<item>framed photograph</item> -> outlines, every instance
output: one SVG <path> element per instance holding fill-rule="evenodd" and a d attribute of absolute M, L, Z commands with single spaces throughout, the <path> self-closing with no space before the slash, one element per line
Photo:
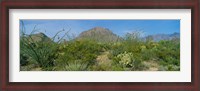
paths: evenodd
<path fill-rule="evenodd" d="M 172 91 L 200 91 L 199 70 L 199 23 L 199 0 L 187 0 L 181 1 L 177 0 L 173 1 L 167 0 L 155 2 L 151 0 L 136 1 L 123 1 L 119 0 L 115 1 L 74 1 L 70 0 L 66 1 L 55 1 L 20 1 L 16 2 L 10 1 L 1 1 L 1 56 L 1 82 L 2 90 L 26 90 L 28 89 L 35 90 L 116 90 L 155 91 L 165 90 Z"/>

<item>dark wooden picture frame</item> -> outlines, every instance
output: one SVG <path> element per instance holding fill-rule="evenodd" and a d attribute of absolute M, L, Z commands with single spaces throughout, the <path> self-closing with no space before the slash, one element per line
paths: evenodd
<path fill-rule="evenodd" d="M 1 85 L 1 90 L 6 91 L 13 91 L 20 90 L 18 91 L 27 90 L 56 90 L 54 91 L 61 90 L 123 90 L 146 91 L 200 91 L 200 78 L 199 45 L 199 26 L 200 22 L 199 13 L 200 9 L 199 8 L 199 0 L 156 0 L 158 1 L 152 0 L 112 0 L 108 1 L 104 0 L 97 0 L 95 1 L 91 0 L 85 1 L 77 0 L 55 1 L 57 0 L 44 1 L 38 0 L 30 1 L 26 1 L 18 0 L 20 1 L 11 0 L 1 1 L 1 30 L 0 34 L 1 44 L 1 67 L 0 65 L 1 71 L 1 77 L 0 81 Z M 191 78 L 192 76 L 191 82 L 66 82 L 62 83 L 58 82 L 48 82 L 50 83 L 44 82 L 41 83 L 37 82 L 9 82 L 9 9 L 192 9 L 192 31 L 191 35 L 192 43 L 192 71 Z M 151 79 L 156 79 L 155 77 Z"/>

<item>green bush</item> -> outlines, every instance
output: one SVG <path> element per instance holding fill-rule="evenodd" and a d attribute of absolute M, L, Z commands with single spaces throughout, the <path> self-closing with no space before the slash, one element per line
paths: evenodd
<path fill-rule="evenodd" d="M 37 61 L 39 66 L 43 68 L 47 68 L 48 66 L 48 68 L 54 66 L 54 61 L 57 57 L 57 45 L 56 43 L 46 42 L 35 42 L 31 43 L 33 42 L 28 40 L 29 39 L 23 38 L 22 39 L 21 46 L 21 50 L 22 52 L 27 54 L 29 56 L 34 60 Z"/>
<path fill-rule="evenodd" d="M 159 42 L 159 46 L 158 46 L 156 51 L 155 49 L 155 53 L 159 59 L 160 63 L 160 65 L 166 66 L 168 70 L 180 70 L 180 42 L 175 41 L 177 42 L 173 41 L 175 40 L 170 40 L 168 41 L 161 41 Z"/>
<path fill-rule="evenodd" d="M 133 54 L 132 53 L 128 53 L 125 51 L 124 53 L 117 55 L 117 59 L 120 59 L 118 61 L 120 62 L 118 63 L 124 67 L 131 66 L 132 67 L 135 65 L 133 64 L 135 60 L 133 57 Z"/>
<path fill-rule="evenodd" d="M 28 59 L 29 57 L 23 53 L 21 51 L 20 54 L 20 65 L 23 66 L 27 65 L 28 63 Z"/>
<path fill-rule="evenodd" d="M 69 41 L 65 46 L 65 48 L 64 48 L 59 52 L 64 53 L 57 59 L 56 64 L 59 66 L 63 66 L 63 64 L 67 64 L 75 60 L 80 60 L 84 63 L 88 63 L 88 65 L 92 65 L 95 64 L 96 57 L 101 53 L 99 52 L 103 50 L 101 46 L 101 44 L 99 44 L 96 42 L 94 41 L 82 40 L 80 41 Z"/>
<path fill-rule="evenodd" d="M 87 63 L 84 63 L 80 60 L 75 60 L 71 62 L 70 62 L 66 65 L 65 66 L 64 70 L 69 71 L 86 71 L 88 66 Z"/>
<path fill-rule="evenodd" d="M 62 31 L 59 31 L 53 38 L 49 39 L 47 39 L 44 35 L 43 37 L 43 33 L 39 33 L 38 36 L 33 36 L 33 34 L 35 31 L 34 29 L 33 31 L 30 35 L 26 34 L 23 32 L 21 33 L 20 38 L 20 53 L 22 53 L 27 55 L 32 59 L 30 60 L 36 61 L 38 66 L 42 68 L 44 70 L 53 70 L 54 64 L 55 66 L 55 61 L 58 57 L 58 51 L 59 43 L 62 39 L 62 38 L 60 39 L 56 42 L 54 42 L 55 37 Z"/>
<path fill-rule="evenodd" d="M 125 50 L 125 52 L 120 54 L 115 57 L 115 61 L 119 63 L 121 67 L 125 70 L 142 70 L 146 69 L 145 65 L 143 65 L 142 61 L 141 61 L 139 57 L 138 59 L 136 55 L 134 58 L 134 54 L 129 52 L 128 54 Z"/>

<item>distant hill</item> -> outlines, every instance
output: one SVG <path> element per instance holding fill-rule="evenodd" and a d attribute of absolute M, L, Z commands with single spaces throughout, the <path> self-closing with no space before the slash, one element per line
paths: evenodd
<path fill-rule="evenodd" d="M 179 38 L 178 39 L 180 38 L 180 33 L 176 33 L 176 32 L 172 34 L 160 34 L 150 35 L 146 37 L 146 39 L 150 39 L 149 38 L 155 41 L 166 40 L 171 40 L 177 38 L 175 39 Z"/>
<path fill-rule="evenodd" d="M 41 33 L 32 34 L 28 36 L 27 37 L 29 41 L 40 42 L 53 42 L 48 36 L 43 33 L 39 32 Z"/>
<path fill-rule="evenodd" d="M 121 38 L 108 29 L 100 27 L 95 27 L 93 28 L 83 32 L 76 38 L 77 40 L 86 39 L 94 40 L 100 42 L 105 42 L 103 43 L 107 42 L 105 43 L 110 42 L 116 42 L 122 40 L 122 38 Z"/>
<path fill-rule="evenodd" d="M 172 38 L 180 38 L 180 33 L 175 32 L 175 33 L 168 35 Z"/>

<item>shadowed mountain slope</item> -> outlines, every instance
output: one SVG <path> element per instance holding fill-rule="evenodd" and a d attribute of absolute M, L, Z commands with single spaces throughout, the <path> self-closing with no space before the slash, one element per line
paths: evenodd
<path fill-rule="evenodd" d="M 48 36 L 41 32 L 39 33 L 33 34 L 26 36 L 25 36 L 28 40 L 30 42 L 53 42 Z M 22 36 L 21 38 L 23 38 Z"/>

